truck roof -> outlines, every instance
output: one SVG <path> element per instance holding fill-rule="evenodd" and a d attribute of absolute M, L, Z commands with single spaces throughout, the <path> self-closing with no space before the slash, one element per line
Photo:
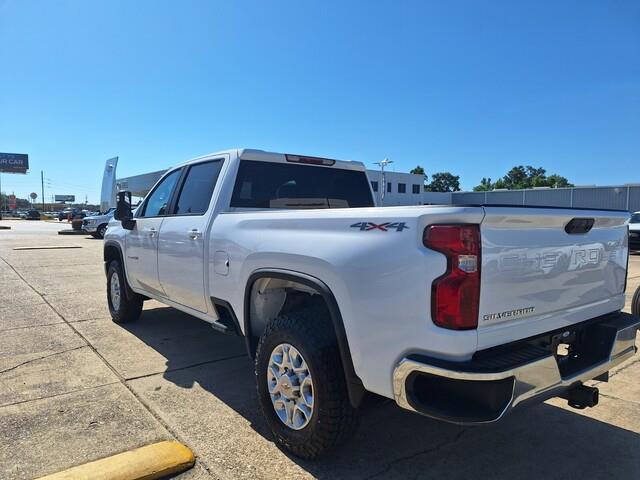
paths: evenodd
<path fill-rule="evenodd" d="M 244 160 L 264 161 L 268 162 L 283 163 L 287 162 L 287 156 L 292 157 L 300 157 L 319 160 L 330 160 L 334 162 L 330 166 L 337 168 L 349 170 L 366 171 L 364 164 L 358 161 L 340 160 L 323 157 L 317 157 L 299 154 L 271 152 L 257 149 L 241 148 L 236 149 L 230 149 L 211 153 L 194 158 L 176 165 L 171 169 L 224 154 L 237 155 L 239 159 Z"/>

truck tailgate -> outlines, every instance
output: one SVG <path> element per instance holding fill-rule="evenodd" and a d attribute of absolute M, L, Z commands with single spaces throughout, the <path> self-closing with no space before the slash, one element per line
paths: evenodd
<path fill-rule="evenodd" d="M 621 309 L 624 305 L 624 293 L 628 253 L 627 242 L 627 212 L 619 212 L 539 208 L 485 207 L 485 216 L 481 224 L 482 254 L 480 301 L 478 328 L 478 349 L 486 348 L 563 327 Z"/>

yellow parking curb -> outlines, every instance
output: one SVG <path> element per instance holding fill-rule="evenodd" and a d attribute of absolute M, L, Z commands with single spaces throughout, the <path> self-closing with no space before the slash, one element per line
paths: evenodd
<path fill-rule="evenodd" d="M 150 480 L 181 472 L 190 468 L 194 465 L 195 459 L 193 452 L 187 447 L 175 441 L 164 441 L 150 445 L 78 466 L 40 478 L 40 480 Z"/>

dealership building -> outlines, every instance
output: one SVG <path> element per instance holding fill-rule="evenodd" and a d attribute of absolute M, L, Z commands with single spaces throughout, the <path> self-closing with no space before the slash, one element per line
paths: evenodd
<path fill-rule="evenodd" d="M 628 184 L 617 186 L 578 186 L 570 188 L 553 188 L 547 187 L 517 190 L 498 190 L 483 192 L 456 192 L 448 194 L 451 198 L 448 203 L 455 204 L 506 205 L 529 206 L 543 206 L 573 208 L 588 208 L 618 210 L 625 210 L 631 212 L 640 211 L 640 184 Z"/>

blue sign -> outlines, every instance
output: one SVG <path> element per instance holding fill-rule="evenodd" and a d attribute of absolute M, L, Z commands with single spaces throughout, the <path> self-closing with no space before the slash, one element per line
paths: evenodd
<path fill-rule="evenodd" d="M 20 173 L 25 174 L 29 168 L 28 158 L 28 154 L 8 153 L 0 153 L 0 172 L 13 173 Z"/>

